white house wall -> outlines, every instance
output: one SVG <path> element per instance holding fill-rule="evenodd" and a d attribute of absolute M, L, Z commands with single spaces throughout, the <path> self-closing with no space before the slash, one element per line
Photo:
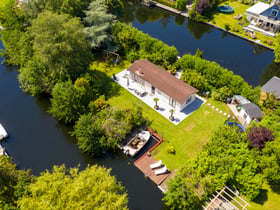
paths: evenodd
<path fill-rule="evenodd" d="M 144 80 L 142 80 L 140 76 L 136 75 L 135 74 L 135 78 L 137 77 L 139 78 L 143 81 L 142 84 L 138 83 L 141 87 L 145 89 L 145 91 L 149 94 L 154 98 L 159 98 L 159 105 L 161 100 L 163 102 L 169 105 L 169 101 L 171 97 L 166 94 L 158 89 L 156 88 L 155 87 L 155 92 L 156 93 L 152 94 L 152 85 L 146 81 Z M 188 99 L 185 100 L 182 104 L 177 101 L 176 102 L 174 109 L 178 111 L 180 111 L 187 107 L 189 104 L 195 100 L 195 96 L 193 93 L 189 98 L 191 97 L 191 99 L 187 104 L 186 102 Z M 134 73 L 130 72 L 129 75 L 129 76 L 133 81 L 134 79 Z"/>
<path fill-rule="evenodd" d="M 240 116 L 245 120 L 248 125 L 249 125 L 252 119 L 250 117 L 244 108 L 242 107 L 240 111 Z M 247 117 L 248 118 L 244 119 L 244 115 L 246 113 Z"/>

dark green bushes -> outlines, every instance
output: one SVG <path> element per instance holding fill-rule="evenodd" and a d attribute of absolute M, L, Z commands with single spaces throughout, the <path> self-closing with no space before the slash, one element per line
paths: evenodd
<path fill-rule="evenodd" d="M 239 76 L 234 74 L 230 71 L 221 67 L 219 64 L 202 59 L 198 57 L 186 54 L 179 60 L 182 70 L 182 79 L 197 88 L 201 91 L 211 91 L 214 98 L 220 101 L 225 101 L 227 97 L 229 97 L 235 94 L 240 94 L 244 96 L 254 103 L 257 103 L 259 99 L 259 87 L 254 88 L 254 89 Z"/>
<path fill-rule="evenodd" d="M 177 49 L 173 46 L 169 46 L 163 43 L 163 42 L 151 37 L 147 34 L 145 34 L 137 29 L 119 22 L 118 22 L 113 29 L 113 34 L 115 37 L 115 42 L 119 49 L 119 53 L 127 58 L 131 62 L 132 62 L 138 59 L 145 58 L 158 65 L 160 65 L 167 69 L 171 65 L 175 63 L 177 59 L 178 53 Z"/>

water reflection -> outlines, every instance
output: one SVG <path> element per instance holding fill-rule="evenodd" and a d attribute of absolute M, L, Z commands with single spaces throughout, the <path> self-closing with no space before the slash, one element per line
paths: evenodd
<path fill-rule="evenodd" d="M 271 64 L 267 66 L 264 70 L 264 72 L 261 77 L 261 83 L 259 84 L 263 85 L 274 76 L 280 77 L 280 63 L 278 63 L 272 62 Z"/>
<path fill-rule="evenodd" d="M 260 84 L 261 76 L 265 68 L 273 62 L 274 56 L 272 51 L 247 41 L 205 24 L 198 23 L 154 7 L 151 8 L 143 6 L 140 1 L 136 0 L 124 1 L 125 7 L 128 6 L 125 12 L 124 22 L 131 23 L 135 27 L 144 32 L 164 42 L 177 48 L 181 56 L 187 53 L 194 55 L 198 48 L 203 51 L 203 57 L 208 60 L 213 61 L 241 76 L 251 85 L 256 86 Z"/>

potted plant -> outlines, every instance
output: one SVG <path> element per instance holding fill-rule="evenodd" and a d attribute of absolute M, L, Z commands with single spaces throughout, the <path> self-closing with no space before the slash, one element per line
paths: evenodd
<path fill-rule="evenodd" d="M 171 109 L 169 110 L 170 114 L 169 118 L 172 122 L 174 120 L 174 116 L 173 115 L 175 110 L 173 109 Z"/>
<path fill-rule="evenodd" d="M 157 103 L 159 100 L 159 98 L 155 98 L 153 99 L 155 103 L 154 107 L 156 110 L 160 107 L 157 105 Z"/>

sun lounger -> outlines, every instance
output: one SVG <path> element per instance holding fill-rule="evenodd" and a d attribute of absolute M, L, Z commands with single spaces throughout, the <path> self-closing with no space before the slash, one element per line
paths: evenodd
<path fill-rule="evenodd" d="M 160 167 L 162 165 L 162 161 L 160 159 L 159 161 L 150 165 L 150 168 L 153 169 Z"/>
<path fill-rule="evenodd" d="M 158 175 L 166 173 L 168 170 L 166 166 L 163 167 L 159 169 L 155 170 L 155 174 Z"/>

